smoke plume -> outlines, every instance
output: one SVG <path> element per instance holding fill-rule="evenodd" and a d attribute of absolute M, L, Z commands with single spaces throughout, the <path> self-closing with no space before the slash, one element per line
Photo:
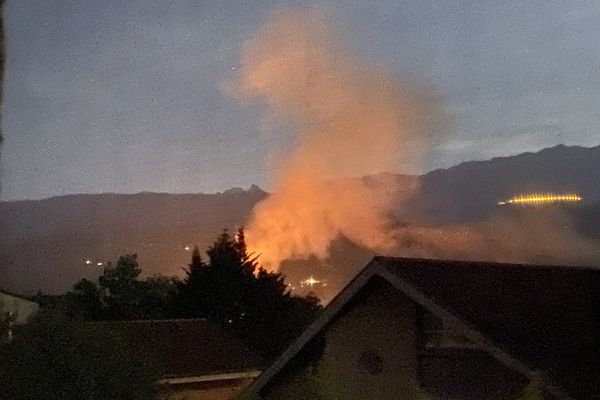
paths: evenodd
<path fill-rule="evenodd" d="M 299 128 L 297 146 L 281 165 L 277 165 L 273 173 L 274 193 L 256 206 L 247 230 L 248 245 L 268 267 L 276 268 L 283 259 L 303 259 L 312 255 L 322 258 L 326 257 L 331 244 L 338 236 L 344 236 L 361 246 L 378 251 L 386 251 L 395 247 L 393 228 L 388 219 L 394 188 L 383 185 L 368 185 L 357 179 L 342 179 L 393 170 L 401 166 L 418 166 L 420 152 L 435 136 L 436 128 L 447 120 L 435 95 L 421 87 L 401 81 L 385 68 L 363 62 L 354 56 L 330 25 L 327 16 L 318 10 L 278 12 L 256 37 L 244 48 L 239 76 L 232 89 L 238 99 L 262 101 L 270 115 L 293 122 Z"/>
<path fill-rule="evenodd" d="M 407 257 L 432 258 L 538 264 L 585 265 L 595 265 L 600 259 L 599 243 L 580 235 L 568 214 L 558 209 L 544 209 L 524 208 L 519 215 L 494 217 L 477 223 L 430 226 L 409 225 L 395 230 L 396 248 L 389 253 Z"/>
<path fill-rule="evenodd" d="M 422 198 L 417 185 L 399 188 L 393 176 L 380 175 L 370 179 L 355 178 L 403 168 L 418 169 L 422 156 L 434 140 L 443 139 L 436 132 L 450 132 L 451 125 L 437 97 L 424 87 L 399 79 L 387 69 L 362 61 L 352 53 L 339 34 L 332 29 L 329 18 L 318 10 L 280 12 L 275 14 L 258 35 L 245 46 L 238 78 L 232 86 L 232 92 L 240 101 L 262 101 L 269 118 L 284 120 L 298 128 L 296 146 L 284 161 L 274 167 L 272 175 L 274 193 L 255 206 L 247 229 L 247 242 L 251 251 L 260 255 L 262 264 L 275 270 L 283 260 L 326 259 L 335 240 L 344 237 L 357 245 L 378 253 L 403 256 L 539 263 L 595 263 L 599 257 L 597 244 L 579 236 L 570 220 L 558 210 L 518 213 L 509 217 L 498 217 L 475 223 L 434 226 L 421 224 L 410 217 L 400 223 L 389 218 L 399 208 L 410 209 L 408 202 Z"/>

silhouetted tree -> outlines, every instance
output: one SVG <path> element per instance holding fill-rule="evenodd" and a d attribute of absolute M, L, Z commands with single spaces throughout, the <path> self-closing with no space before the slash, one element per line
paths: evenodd
<path fill-rule="evenodd" d="M 139 298 L 136 313 L 136 319 L 156 319 L 167 318 L 172 315 L 173 304 L 176 297 L 176 292 L 179 282 L 178 278 L 159 276 L 153 276 L 138 282 L 138 294 Z"/>
<path fill-rule="evenodd" d="M 96 320 L 103 319 L 106 313 L 107 308 L 101 290 L 97 284 L 84 278 L 75 284 L 72 291 L 67 295 L 66 299 L 69 303 L 72 313 L 85 320 Z"/>
<path fill-rule="evenodd" d="M 194 318 L 201 317 L 213 320 L 240 337 L 251 347 L 267 358 L 275 356 L 313 320 L 321 307 L 317 298 L 313 296 L 301 297 L 292 295 L 288 290 L 282 274 L 268 271 L 261 267 L 256 257 L 248 252 L 243 229 L 239 229 L 233 237 L 225 230 L 206 252 L 208 259 L 204 261 L 198 247 L 194 247 L 190 263 L 182 281 L 173 278 L 153 277 L 143 280 L 139 279 L 141 273 L 136 254 L 121 256 L 114 267 L 110 263 L 96 282 L 83 279 L 76 284 L 71 292 L 67 294 L 65 302 L 69 315 L 85 320 L 111 320 L 156 319 L 171 317 Z"/>
<path fill-rule="evenodd" d="M 174 305 L 175 313 L 180 316 L 191 317 L 205 317 L 207 313 L 204 304 L 204 296 L 203 292 L 204 284 L 207 280 L 207 266 L 202 259 L 199 248 L 197 245 L 193 247 L 191 262 L 185 272 L 185 276 L 183 280 L 179 285 L 178 295 L 175 300 Z"/>
<path fill-rule="evenodd" d="M 198 249 L 194 249 L 191 262 L 179 291 L 180 301 L 178 308 L 183 317 L 206 317 L 220 324 L 239 336 L 262 355 L 268 357 L 276 355 L 312 321 L 320 309 L 319 301 L 314 297 L 297 297 L 290 294 L 281 274 L 267 271 L 259 266 L 257 258 L 248 253 L 245 241 L 244 231 L 240 228 L 233 237 L 225 230 L 207 251 L 208 262 L 204 263 L 201 259 Z"/>
<path fill-rule="evenodd" d="M 136 254 L 120 256 L 115 267 L 109 264 L 96 282 L 83 279 L 74 285 L 73 290 L 67 294 L 66 301 L 69 314 L 84 320 L 120 320 L 143 319 L 155 319 L 164 318 L 170 315 L 176 288 L 177 280 L 160 276 L 139 280 L 141 270 L 138 264 Z"/>
<path fill-rule="evenodd" d="M 187 271 L 184 281 L 187 285 L 193 285 L 193 282 L 201 278 L 205 271 L 206 265 L 202 259 L 199 248 L 196 244 L 193 249 L 191 262 Z"/>

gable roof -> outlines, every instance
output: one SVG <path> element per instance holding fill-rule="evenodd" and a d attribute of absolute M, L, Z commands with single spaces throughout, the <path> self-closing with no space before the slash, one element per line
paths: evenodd
<path fill-rule="evenodd" d="M 598 345 L 600 336 L 600 271 L 585 267 L 562 267 L 380 257 L 375 257 L 329 305 L 322 314 L 275 363 L 260 376 L 248 389 L 255 394 L 288 363 L 373 277 L 378 276 L 386 280 L 413 300 L 441 318 L 453 320 L 467 332 L 470 339 L 480 344 L 494 357 L 527 376 L 540 370 L 548 390 L 558 398 L 590 398 L 600 390 L 600 354 Z"/>
<path fill-rule="evenodd" d="M 98 332 L 110 332 L 117 335 L 128 351 L 134 354 L 143 355 L 156 365 L 163 379 L 208 376 L 235 376 L 231 374 L 243 372 L 255 372 L 262 367 L 262 360 L 247 348 L 237 339 L 214 323 L 205 319 L 174 319 L 166 320 L 122 321 L 96 322 L 83 324 L 88 328 Z"/>
<path fill-rule="evenodd" d="M 502 350 L 532 368 L 543 372 L 551 380 L 578 398 L 590 398 L 590 393 L 597 393 L 600 385 L 600 270 L 584 267 L 564 267 L 529 265 L 378 258 L 376 262 L 415 288 L 427 297 L 473 327 Z"/>

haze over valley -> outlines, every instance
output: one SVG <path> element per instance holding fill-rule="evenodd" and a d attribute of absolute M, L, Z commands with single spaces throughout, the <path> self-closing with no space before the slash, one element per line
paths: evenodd
<path fill-rule="evenodd" d="M 489 160 L 464 163 L 448 169 L 433 171 L 423 176 L 384 174 L 359 178 L 365 185 L 394 188 L 388 196 L 401 198 L 389 219 L 397 231 L 406 226 L 442 229 L 441 236 L 468 238 L 467 229 L 475 229 L 486 234 L 500 254 L 487 254 L 481 243 L 461 243 L 462 248 L 456 249 L 455 238 L 432 247 L 427 236 L 400 236 L 401 247 L 390 252 L 394 255 L 441 257 L 447 254 L 463 258 L 488 259 L 496 261 L 542 262 L 600 265 L 600 146 L 589 148 L 562 145 L 537 152 Z M 270 195 L 254 185 L 249 189 L 234 188 L 226 192 L 213 194 L 172 194 L 160 193 L 73 195 L 30 201 L 0 202 L 0 260 L 5 267 L 0 272 L 0 279 L 6 289 L 27 293 L 43 292 L 62 293 L 82 276 L 97 277 L 106 263 L 125 253 L 138 253 L 141 266 L 145 274 L 179 275 L 190 260 L 190 248 L 196 244 L 204 251 L 224 228 L 235 229 L 247 223 L 254 206 Z M 282 263 L 281 268 L 293 285 L 312 275 L 329 283 L 325 295 L 330 296 L 370 259 L 373 253 L 342 238 L 334 242 L 325 261 L 312 259 Z M 514 195 L 535 192 L 577 193 L 584 198 L 579 205 L 567 207 L 500 207 L 497 203 Z M 549 251 L 536 253 L 535 243 L 564 235 L 569 238 L 555 255 Z M 532 236 L 527 238 L 528 255 L 506 243 L 524 240 L 516 231 L 522 229 Z M 544 229 L 527 232 L 528 226 L 552 223 L 552 233 Z M 493 221 L 499 237 L 490 237 L 484 221 Z M 522 224 L 511 233 L 511 226 L 498 221 Z M 415 196 L 406 200 L 406 191 L 413 192 Z M 417 185 L 421 190 L 410 190 Z"/>

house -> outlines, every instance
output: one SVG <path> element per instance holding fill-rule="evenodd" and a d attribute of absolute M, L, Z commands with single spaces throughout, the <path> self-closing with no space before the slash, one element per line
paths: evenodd
<path fill-rule="evenodd" d="M 543 266 L 375 257 L 327 307 L 316 321 L 267 369 L 245 390 L 242 397 L 252 399 L 411 399 L 416 398 L 469 400 L 490 399 L 518 399 L 526 391 L 536 391 L 548 399 L 600 399 L 600 271 L 591 268 Z"/>
<path fill-rule="evenodd" d="M 86 323 L 85 327 L 96 333 L 109 332 L 119 338 L 125 350 L 133 356 L 142 357 L 160 374 L 159 386 L 161 398 L 167 400 L 223 400 L 232 398 L 261 373 L 262 360 L 249 350 L 238 340 L 211 321 L 204 319 L 175 319 L 173 320 L 115 321 Z"/>
<path fill-rule="evenodd" d="M 0 289 L 0 342 L 12 338 L 12 327 L 16 325 L 21 325 L 27 322 L 39 309 L 39 304 L 35 302 L 28 297 L 8 292 Z"/>

